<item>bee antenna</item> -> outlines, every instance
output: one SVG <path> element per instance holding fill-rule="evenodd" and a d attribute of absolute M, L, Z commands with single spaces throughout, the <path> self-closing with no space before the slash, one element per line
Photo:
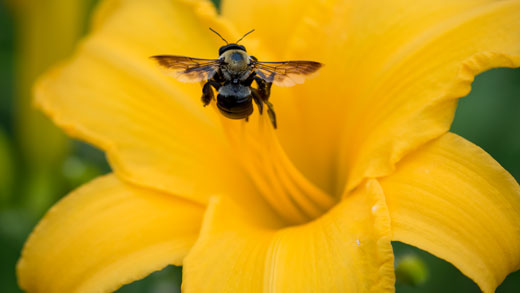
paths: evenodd
<path fill-rule="evenodd" d="M 249 34 L 255 31 L 255 29 L 252 29 L 252 30 L 243 35 L 239 40 L 235 42 L 237 44 L 245 37 Z"/>
<path fill-rule="evenodd" d="M 229 43 L 217 32 L 210 27 L 209 28 L 210 30 L 219 36 L 222 40 L 226 42 L 227 45 Z"/>

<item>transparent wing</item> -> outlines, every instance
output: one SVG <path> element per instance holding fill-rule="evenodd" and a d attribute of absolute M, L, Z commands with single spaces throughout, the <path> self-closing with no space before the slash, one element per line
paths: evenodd
<path fill-rule="evenodd" d="M 268 82 L 271 82 L 279 86 L 291 86 L 303 83 L 305 79 L 317 71 L 322 65 L 321 63 L 312 61 L 295 61 L 273 62 L 267 62 L 253 61 L 253 66 L 257 75 L 261 78 Z"/>
<path fill-rule="evenodd" d="M 159 65 L 164 69 L 165 73 L 173 77 L 182 82 L 197 82 L 209 80 L 215 75 L 221 63 L 220 59 L 204 59 L 172 55 L 159 55 L 150 57 L 158 62 Z"/>

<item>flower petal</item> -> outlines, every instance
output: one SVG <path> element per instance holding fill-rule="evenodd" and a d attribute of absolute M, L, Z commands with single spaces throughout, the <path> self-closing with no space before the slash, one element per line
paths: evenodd
<path fill-rule="evenodd" d="M 449 133 L 423 147 L 405 158 L 398 164 L 396 173 L 381 180 L 392 220 L 393 239 L 416 246 L 450 262 L 472 279 L 486 292 L 493 292 L 509 273 L 520 268 L 520 187 L 513 177 L 486 153 L 481 149 L 457 135 Z"/>
<path fill-rule="evenodd" d="M 353 188 L 365 177 L 383 176 L 392 172 L 395 163 L 409 152 L 431 139 L 439 136 L 449 130 L 458 98 L 468 94 L 475 75 L 494 67 L 520 67 L 520 1 L 492 1 L 485 5 L 475 5 L 475 8 L 462 11 L 437 23 L 432 23 L 429 28 L 410 38 L 375 68 L 377 73 L 372 72 L 372 77 L 358 95 L 352 109 L 348 114 L 350 123 L 346 126 L 342 150 L 344 161 L 351 165 L 339 172 L 341 178 L 348 178 L 347 189 Z M 401 41 L 401 35 L 387 34 Z"/>
<path fill-rule="evenodd" d="M 125 284 L 141 278 L 170 264 L 181 265 L 182 260 L 197 238 L 202 218 L 204 207 L 167 195 L 138 188 L 122 183 L 113 174 L 95 180 L 73 192 L 55 205 L 40 222 L 27 241 L 17 268 L 20 287 L 29 292 L 110 292 Z"/>
<path fill-rule="evenodd" d="M 285 59 L 311 59 L 325 64 L 316 78 L 291 89 L 273 88 L 271 101 L 276 107 L 281 126 L 279 132 L 282 145 L 298 168 L 319 187 L 331 194 L 341 194 L 347 184 L 350 191 L 365 178 L 388 175 L 393 169 L 394 164 L 408 152 L 447 131 L 452 120 L 457 98 L 465 96 L 475 75 L 492 67 L 515 67 L 520 65 L 519 1 L 462 0 L 458 1 L 441 0 L 437 1 L 378 1 L 376 5 L 369 1 L 348 1 L 326 0 L 322 1 L 298 1 L 305 4 L 295 4 L 291 1 L 280 1 L 265 25 L 269 25 L 269 34 L 285 34 L 286 40 L 268 42 L 266 51 L 276 51 Z M 237 5 L 237 9 L 228 15 L 241 27 L 256 26 L 255 20 L 263 15 L 253 15 L 261 4 L 244 4 L 225 0 L 223 12 Z M 299 5 L 306 5 L 303 11 Z"/>
<path fill-rule="evenodd" d="M 305 223 L 320 216 L 337 203 L 337 199 L 324 192 L 307 179 L 293 164 L 280 144 L 275 130 L 272 126 L 267 116 L 252 115 L 249 122 L 241 121 L 235 121 L 222 117 L 222 123 L 228 135 L 230 144 L 250 177 L 257 191 L 280 217 L 286 226 Z M 257 209 L 254 205 L 248 204 L 253 210 Z M 247 207 L 242 205 L 243 209 Z"/>
<path fill-rule="evenodd" d="M 248 211 L 241 208 L 225 198 L 214 198 L 211 202 L 204 219 L 200 237 L 184 262 L 183 288 L 185 292 L 370 292 L 392 292 L 394 288 L 393 255 L 389 239 L 390 228 L 388 214 L 380 186 L 373 180 L 318 219 L 302 226 L 295 226 L 279 230 L 272 230 L 266 227 L 262 220 L 251 216 Z"/>
<path fill-rule="evenodd" d="M 219 39 L 211 37 L 208 25 L 225 32 L 228 25 L 218 19 L 214 7 L 208 1 L 174 1 L 160 0 L 142 1 L 122 0 L 105 2 L 98 11 L 94 31 L 81 46 L 73 59 L 62 66 L 51 71 L 41 79 L 36 88 L 36 103 L 71 135 L 87 141 L 106 151 L 111 165 L 117 175 L 136 184 L 158 189 L 205 203 L 210 193 L 236 194 L 235 190 L 240 190 L 240 196 L 251 195 L 247 200 L 260 206 L 265 205 L 262 200 L 252 199 L 253 191 L 249 190 L 248 180 L 238 166 L 220 126 L 219 115 L 210 107 L 205 109 L 200 101 L 201 91 L 200 85 L 179 83 L 163 73 L 148 57 L 159 54 L 180 54 L 207 57 L 215 56 Z"/>

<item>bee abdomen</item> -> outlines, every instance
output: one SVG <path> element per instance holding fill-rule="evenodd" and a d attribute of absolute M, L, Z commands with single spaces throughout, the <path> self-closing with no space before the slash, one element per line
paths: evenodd
<path fill-rule="evenodd" d="M 219 94 L 217 97 L 217 106 L 222 114 L 226 117 L 232 119 L 242 119 L 246 118 L 252 114 L 253 110 L 252 98 L 249 96 L 245 97 L 233 96 L 226 96 Z"/>

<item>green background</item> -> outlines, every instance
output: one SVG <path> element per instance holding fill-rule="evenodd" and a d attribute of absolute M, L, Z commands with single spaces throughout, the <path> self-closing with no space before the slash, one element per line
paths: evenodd
<path fill-rule="evenodd" d="M 26 114 L 20 105 L 21 93 L 17 88 L 21 86 L 19 80 L 24 71 L 23 62 L 24 54 L 20 47 L 20 22 L 13 8 L 0 1 L 0 260 L 0 292 L 21 292 L 16 283 L 15 265 L 26 237 L 42 215 L 55 201 L 72 189 L 85 182 L 110 170 L 101 152 L 83 143 L 61 138 L 59 131 L 35 127 L 25 127 L 26 121 L 34 113 Z M 476 78 L 470 95 L 460 101 L 453 125 L 452 131 L 472 141 L 487 151 L 519 181 L 520 175 L 520 69 L 495 69 L 482 74 Z M 423 274 L 426 280 L 414 285 L 407 277 L 407 269 L 398 279 L 397 292 L 480 292 L 477 286 L 450 264 L 416 248 L 400 243 L 393 243 L 397 262 L 407 257 L 415 266 L 411 273 Z M 117 292 L 180 292 L 182 268 L 171 266 L 144 279 L 123 287 Z M 38 141 L 43 135 L 47 135 L 46 131 L 57 132 L 58 154 L 44 152 Z M 520 271 L 510 275 L 496 292 L 520 292 Z M 86 5 L 81 20 L 81 32 L 85 32 L 86 23 L 95 0 L 85 0 Z"/>

